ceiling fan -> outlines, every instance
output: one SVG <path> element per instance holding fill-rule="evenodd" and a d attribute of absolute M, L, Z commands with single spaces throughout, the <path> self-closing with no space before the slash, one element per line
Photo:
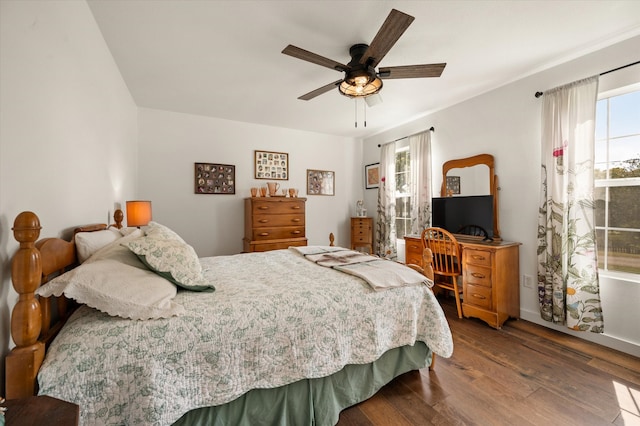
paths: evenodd
<path fill-rule="evenodd" d="M 366 97 L 378 93 L 383 86 L 382 79 L 391 79 L 440 77 L 447 63 L 383 67 L 379 67 L 377 73 L 375 69 L 415 18 L 393 8 L 369 46 L 361 43 L 352 46 L 349 50 L 351 61 L 346 65 L 292 45 L 288 45 L 281 53 L 345 73 L 344 78 L 328 84 L 303 95 L 297 99 L 310 100 L 337 87 L 341 94 L 351 98 Z"/>

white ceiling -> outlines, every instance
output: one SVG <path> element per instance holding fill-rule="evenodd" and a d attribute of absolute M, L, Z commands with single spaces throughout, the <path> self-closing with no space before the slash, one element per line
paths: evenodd
<path fill-rule="evenodd" d="M 507 83 L 625 39 L 640 34 L 640 1 L 516 1 L 327 1 L 284 1 L 272 0 L 234 1 L 212 0 L 88 0 L 89 5 L 137 105 L 145 107 L 350 137 L 363 138 L 493 89 Z M 412 16 L 416 19 L 379 65 L 392 66 L 447 62 L 441 78 L 386 80 L 381 91 L 382 103 L 366 109 L 367 128 L 363 126 L 363 101 L 358 102 L 358 125 L 355 129 L 355 101 L 340 95 L 336 89 L 308 101 L 297 100 L 299 96 L 341 78 L 342 73 L 282 54 L 282 50 L 289 43 L 342 63 L 349 62 L 348 48 L 355 43 L 369 43 L 393 7 Z"/>

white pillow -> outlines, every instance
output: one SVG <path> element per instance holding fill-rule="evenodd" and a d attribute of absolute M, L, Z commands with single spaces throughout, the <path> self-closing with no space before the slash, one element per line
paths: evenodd
<path fill-rule="evenodd" d="M 195 250 L 173 231 L 164 225 L 151 221 L 148 226 L 145 236 L 121 244 L 128 247 L 150 269 L 182 288 L 192 291 L 203 291 L 210 292 L 215 290 L 214 286 L 203 278 L 201 265 Z"/>
<path fill-rule="evenodd" d="M 177 293 L 176 287 L 170 282 L 151 271 L 127 248 L 121 244 L 139 237 L 143 234 L 139 231 L 111 243 L 97 252 L 83 264 L 51 281 L 36 290 L 36 294 L 45 297 L 62 295 L 61 294 L 113 316 L 140 320 L 170 317 L 184 313 L 184 307 L 172 301 Z"/>
<path fill-rule="evenodd" d="M 118 230 L 114 228 L 108 228 L 110 229 L 92 232 L 79 232 L 75 234 L 75 241 L 78 259 L 80 263 L 84 262 L 93 254 L 110 243 L 118 239 L 122 238 L 123 234 Z"/>

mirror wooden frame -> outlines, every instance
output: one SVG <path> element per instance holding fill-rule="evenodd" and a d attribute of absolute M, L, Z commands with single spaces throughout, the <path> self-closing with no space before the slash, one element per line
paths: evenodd
<path fill-rule="evenodd" d="M 495 163 L 493 155 L 487 154 L 480 154 L 475 156 L 465 158 L 450 160 L 444 163 L 442 167 L 442 184 L 440 193 L 441 197 L 451 196 L 451 194 L 447 194 L 446 179 L 448 171 L 452 169 L 471 167 L 478 165 L 486 165 L 489 169 L 489 183 L 490 193 L 493 197 L 493 213 L 494 221 L 493 240 L 500 240 L 498 198 L 498 179 L 495 173 Z"/>

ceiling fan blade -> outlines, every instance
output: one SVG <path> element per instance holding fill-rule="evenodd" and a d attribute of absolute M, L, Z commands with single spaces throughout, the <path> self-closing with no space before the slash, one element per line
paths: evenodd
<path fill-rule="evenodd" d="M 360 59 L 360 63 L 364 65 L 371 58 L 371 66 L 376 67 L 397 41 L 413 21 L 414 17 L 406 14 L 393 8 L 390 13 L 365 52 Z"/>
<path fill-rule="evenodd" d="M 343 80 L 338 80 L 336 81 L 328 84 L 299 97 L 298 98 L 298 99 L 303 100 L 310 100 L 333 89 L 339 85 Z"/>
<path fill-rule="evenodd" d="M 348 66 L 338 62 L 332 60 L 298 47 L 292 45 L 288 45 L 282 52 L 282 53 L 293 57 L 299 59 L 306 61 L 342 72 L 346 71 L 350 68 Z"/>
<path fill-rule="evenodd" d="M 415 78 L 436 77 L 440 77 L 447 63 L 438 63 L 436 64 L 410 65 L 408 66 L 382 67 L 379 68 L 378 73 L 379 77 L 383 79 L 392 79 Z"/>

